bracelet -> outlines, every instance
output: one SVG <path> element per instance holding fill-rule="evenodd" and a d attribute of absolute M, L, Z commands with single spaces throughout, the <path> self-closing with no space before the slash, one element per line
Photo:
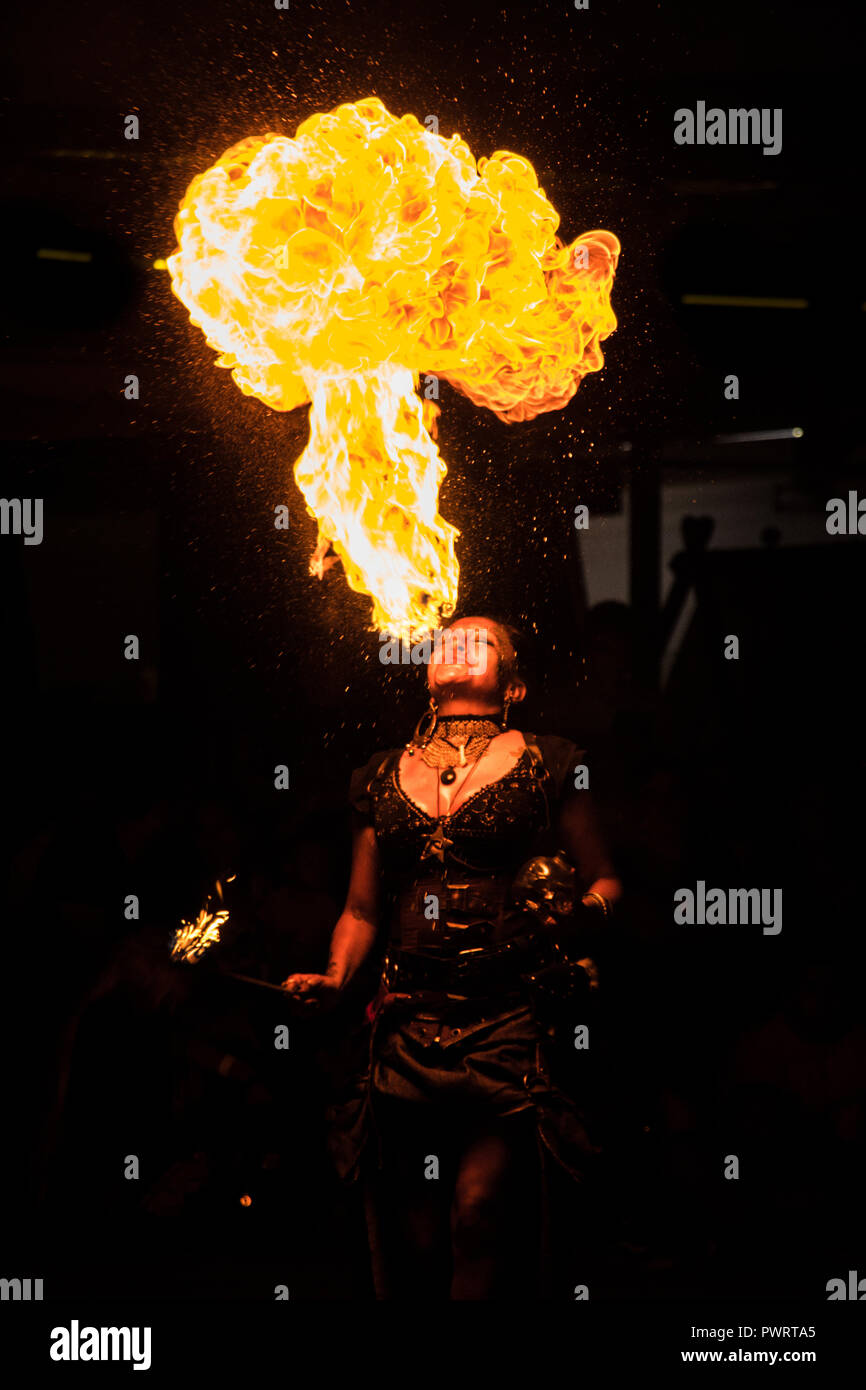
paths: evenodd
<path fill-rule="evenodd" d="M 585 894 L 582 901 L 586 906 L 586 900 L 591 899 L 600 906 L 603 915 L 606 919 L 610 914 L 610 905 L 605 897 L 598 892 L 592 891 Z"/>

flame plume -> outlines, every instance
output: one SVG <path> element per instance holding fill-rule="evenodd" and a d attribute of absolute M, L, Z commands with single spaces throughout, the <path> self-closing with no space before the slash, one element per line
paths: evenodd
<path fill-rule="evenodd" d="M 443 378 L 506 422 L 522 421 L 567 404 L 585 375 L 603 367 L 600 343 L 617 327 L 609 297 L 621 245 L 610 232 L 592 230 L 567 247 L 556 235 L 559 219 L 526 159 L 506 151 L 476 162 L 459 134 L 446 139 L 425 129 L 412 114 L 396 119 L 375 97 L 306 119 L 293 139 L 271 134 L 243 139 L 190 184 L 174 224 L 179 247 L 168 261 L 173 289 L 242 391 L 283 412 L 310 402 L 310 441 L 295 467 L 295 479 L 319 528 L 311 572 L 323 574 L 330 547 L 342 561 L 349 585 L 373 599 L 372 627 L 406 637 L 428 631 L 453 611 L 457 595 L 456 529 L 438 513 L 438 493 L 446 468 L 434 441 L 438 405 L 417 395 L 421 373 Z"/>

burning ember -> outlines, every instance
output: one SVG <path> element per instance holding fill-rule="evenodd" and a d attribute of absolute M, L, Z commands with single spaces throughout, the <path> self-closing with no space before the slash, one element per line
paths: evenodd
<path fill-rule="evenodd" d="M 476 162 L 462 138 L 434 135 L 411 114 L 397 120 L 375 97 L 306 119 L 294 139 L 271 134 L 242 140 L 190 184 L 174 224 L 179 247 L 168 262 L 174 290 L 242 391 L 284 412 L 310 402 L 310 440 L 295 467 L 295 479 L 319 528 L 311 570 L 321 577 L 336 553 L 352 588 L 373 598 L 372 627 L 408 638 L 436 629 L 455 607 L 459 569 L 454 547 L 458 531 L 438 514 L 438 493 L 446 468 L 436 446 L 437 389 L 420 377 L 443 378 L 507 423 L 566 406 L 585 375 L 603 367 L 600 344 L 617 326 L 609 299 L 620 247 L 616 236 L 600 230 L 585 233 L 568 247 L 556 235 L 559 219 L 526 159 L 504 151 Z"/>

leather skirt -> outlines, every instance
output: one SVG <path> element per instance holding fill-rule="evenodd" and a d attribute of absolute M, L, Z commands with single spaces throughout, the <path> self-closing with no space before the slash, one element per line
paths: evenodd
<path fill-rule="evenodd" d="M 478 998 L 427 1005 L 414 996 L 404 1000 L 381 990 L 358 1040 L 363 1061 L 328 1111 L 330 1154 L 341 1179 L 354 1183 L 368 1162 L 381 1168 L 389 1140 L 388 1117 L 411 1106 L 445 1124 L 479 1123 L 533 1109 L 540 1141 L 573 1180 L 582 1181 L 602 1151 L 589 1132 L 588 1118 L 574 1099 L 564 1093 L 551 1077 L 547 1051 L 549 1040 L 536 1021 L 527 996 L 516 993 L 489 999 Z"/>

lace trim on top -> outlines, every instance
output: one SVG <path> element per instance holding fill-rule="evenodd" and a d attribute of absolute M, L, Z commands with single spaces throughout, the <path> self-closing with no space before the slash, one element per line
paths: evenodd
<path fill-rule="evenodd" d="M 529 753 L 529 746 L 525 744 L 514 765 L 499 777 L 485 783 L 460 802 L 455 809 L 437 816 L 428 812 L 406 793 L 401 783 L 399 774 L 400 758 L 396 761 L 391 776 L 392 783 L 401 797 L 413 811 L 432 823 L 439 821 L 451 821 L 479 795 L 501 784 L 520 770 Z"/>

